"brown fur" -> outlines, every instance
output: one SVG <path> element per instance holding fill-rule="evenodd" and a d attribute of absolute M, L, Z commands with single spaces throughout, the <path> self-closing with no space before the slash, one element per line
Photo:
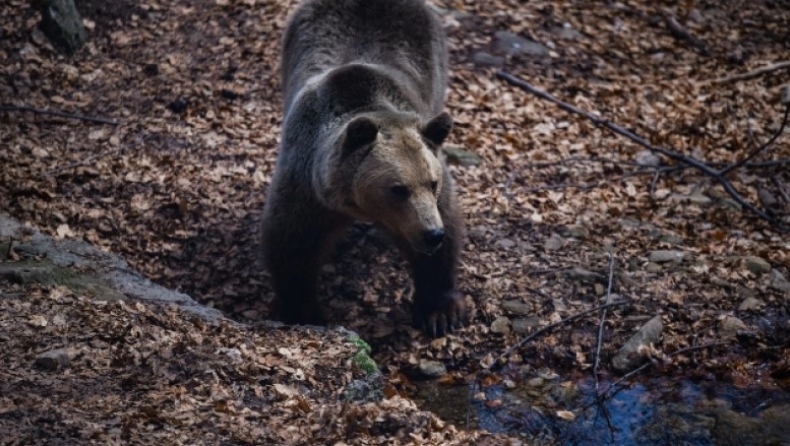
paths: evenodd
<path fill-rule="evenodd" d="M 415 322 L 432 333 L 450 330 L 465 317 L 462 297 L 456 289 L 458 262 L 464 236 L 463 220 L 456 204 L 452 179 L 438 151 L 453 123 L 448 114 L 442 112 L 446 82 L 446 49 L 442 28 L 422 0 L 309 0 L 302 4 L 289 21 L 283 43 L 283 77 L 285 104 L 282 144 L 265 208 L 263 231 L 264 255 L 280 305 L 281 315 L 286 322 L 318 323 L 316 296 L 318 270 L 337 238 L 354 219 L 373 222 L 389 231 L 410 263 L 415 286 L 414 307 Z M 429 235 L 444 231 L 444 239 L 438 247 Z"/>

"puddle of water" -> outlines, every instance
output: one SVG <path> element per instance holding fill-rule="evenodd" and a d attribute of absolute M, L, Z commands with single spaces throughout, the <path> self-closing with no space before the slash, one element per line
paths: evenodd
<path fill-rule="evenodd" d="M 611 397 L 598 404 L 593 404 L 595 392 L 592 380 L 572 382 L 533 377 L 508 390 L 498 384 L 484 388 L 485 402 L 472 402 L 469 427 L 466 423 L 467 410 L 470 406 L 470 386 L 447 386 L 432 382 L 417 383 L 418 390 L 412 397 L 423 408 L 434 412 L 444 419 L 460 427 L 478 428 L 522 438 L 534 445 L 601 446 L 706 445 L 771 445 L 790 446 L 790 395 L 782 390 L 743 389 L 730 385 L 711 383 L 697 383 L 686 380 L 654 380 L 622 388 Z M 600 390 L 608 389 L 611 383 L 601 382 Z"/>

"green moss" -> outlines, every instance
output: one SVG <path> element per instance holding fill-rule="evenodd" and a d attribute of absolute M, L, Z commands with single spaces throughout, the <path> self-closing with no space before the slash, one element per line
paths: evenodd
<path fill-rule="evenodd" d="M 357 366 L 367 374 L 371 374 L 379 370 L 376 363 L 371 357 L 370 354 L 372 350 L 369 344 L 355 334 L 352 334 L 346 339 L 351 343 L 357 346 L 358 350 L 352 359 Z"/>

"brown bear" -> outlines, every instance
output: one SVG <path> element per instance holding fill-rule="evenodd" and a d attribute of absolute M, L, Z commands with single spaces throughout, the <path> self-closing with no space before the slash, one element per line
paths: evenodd
<path fill-rule="evenodd" d="M 289 323 L 318 323 L 320 319 L 316 300 L 318 271 L 334 242 L 354 219 L 375 223 L 390 233 L 412 267 L 415 324 L 434 337 L 460 326 L 466 317 L 465 301 L 455 287 L 460 251 L 464 238 L 463 220 L 457 205 L 452 178 L 440 154 L 440 147 L 452 128 L 452 119 L 443 109 L 447 77 L 447 53 L 443 28 L 422 0 L 308 0 L 301 4 L 288 22 L 283 41 L 282 58 L 282 80 L 284 87 L 284 116 L 281 145 L 274 174 L 266 202 L 262 235 L 265 263 L 271 275 L 282 319 Z"/>

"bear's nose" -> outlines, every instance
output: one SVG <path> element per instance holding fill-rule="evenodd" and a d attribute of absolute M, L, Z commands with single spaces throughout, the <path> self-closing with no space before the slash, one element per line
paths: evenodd
<path fill-rule="evenodd" d="M 428 230 L 423 232 L 424 240 L 427 246 L 431 248 L 438 248 L 444 239 L 445 233 L 444 229 L 434 229 Z"/>

